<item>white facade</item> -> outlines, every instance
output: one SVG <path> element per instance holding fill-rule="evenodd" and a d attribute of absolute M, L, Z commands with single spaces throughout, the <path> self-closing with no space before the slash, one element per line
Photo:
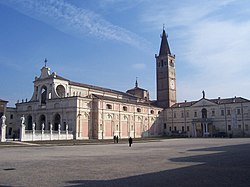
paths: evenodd
<path fill-rule="evenodd" d="M 232 97 L 234 98 L 220 99 L 222 98 L 214 99 L 209 99 L 203 98 L 198 101 L 189 102 L 177 103 L 173 106 L 171 108 L 165 109 L 163 113 L 164 117 L 164 134 L 169 135 L 180 135 L 192 137 L 197 137 L 218 136 L 223 135 L 228 136 L 237 137 L 250 136 L 250 131 L 249 127 L 250 123 L 250 101 L 246 99 L 239 97 Z"/>
<path fill-rule="evenodd" d="M 112 139 L 114 135 L 120 138 L 154 136 L 162 135 L 163 129 L 161 124 L 158 118 L 158 114 L 162 111 L 162 108 L 156 107 L 153 102 L 149 101 L 149 98 L 141 98 L 132 94 L 90 85 L 73 82 L 53 73 L 51 75 L 49 67 L 44 66 L 41 70 L 41 75 L 35 78 L 33 95 L 30 101 L 24 101 L 16 104 L 16 108 L 11 108 L 7 109 L 7 131 L 9 132 L 12 128 L 12 133 L 7 133 L 9 138 L 15 136 L 23 141 L 70 139 Z M 146 91 L 137 87 L 133 89 L 144 91 Z M 138 95 L 145 95 L 143 92 Z M 23 123 L 21 122 L 22 117 Z"/>

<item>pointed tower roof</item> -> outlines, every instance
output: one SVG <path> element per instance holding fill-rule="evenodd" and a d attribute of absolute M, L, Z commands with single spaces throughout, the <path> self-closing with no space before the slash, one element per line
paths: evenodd
<path fill-rule="evenodd" d="M 164 55 L 166 55 L 171 54 L 169 46 L 167 39 L 167 35 L 164 28 L 163 27 L 163 32 L 161 36 L 162 40 L 161 39 L 161 44 L 159 54 L 159 56 Z"/>

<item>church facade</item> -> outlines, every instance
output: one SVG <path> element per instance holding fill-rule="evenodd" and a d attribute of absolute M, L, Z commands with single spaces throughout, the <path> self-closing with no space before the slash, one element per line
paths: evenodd
<path fill-rule="evenodd" d="M 155 55 L 156 61 L 156 81 L 157 101 L 150 100 L 149 93 L 146 89 L 140 88 L 136 79 L 135 87 L 124 92 L 76 82 L 70 80 L 50 72 L 50 68 L 46 66 L 42 67 L 40 76 L 35 78 L 33 95 L 30 101 L 24 100 L 17 103 L 15 108 L 7 108 L 4 113 L 5 117 L 2 121 L 2 127 L 7 126 L 6 133 L 7 138 L 15 135 L 22 141 L 69 139 L 110 139 L 117 135 L 120 138 L 138 138 L 156 136 L 210 137 L 225 136 L 239 137 L 250 136 L 250 100 L 241 97 L 206 99 L 204 90 L 202 99 L 194 101 L 177 102 L 176 91 L 176 82 L 175 55 L 171 53 L 165 30 L 163 29 L 159 54 Z"/>

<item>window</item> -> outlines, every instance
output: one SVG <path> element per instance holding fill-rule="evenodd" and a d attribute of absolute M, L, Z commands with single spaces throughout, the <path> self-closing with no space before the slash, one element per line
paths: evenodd
<path fill-rule="evenodd" d="M 228 125 L 228 131 L 231 131 L 231 125 Z"/>
<path fill-rule="evenodd" d="M 215 112 L 216 111 L 212 110 L 212 116 L 215 116 Z"/>
<path fill-rule="evenodd" d="M 177 129 L 175 125 L 174 127 L 174 131 L 177 131 Z"/>
<path fill-rule="evenodd" d="M 41 92 L 41 104 L 46 104 L 47 96 L 47 87 L 43 86 Z"/>
<path fill-rule="evenodd" d="M 153 114 L 154 114 L 154 110 L 151 110 L 150 113 Z"/>
<path fill-rule="evenodd" d="M 106 105 L 106 109 L 112 109 L 112 105 L 108 104 Z"/>
<path fill-rule="evenodd" d="M 169 129 L 170 133 L 172 130 L 172 128 L 170 126 Z"/>
<path fill-rule="evenodd" d="M 182 132 L 184 132 L 184 126 L 182 126 Z"/>
<path fill-rule="evenodd" d="M 174 67 L 174 63 L 173 60 L 170 60 L 170 66 L 173 67 Z"/>
<path fill-rule="evenodd" d="M 197 117 L 197 112 L 194 112 L 194 117 Z"/>
<path fill-rule="evenodd" d="M 241 129 L 241 125 L 238 125 L 238 129 Z"/>
<path fill-rule="evenodd" d="M 224 110 L 221 110 L 221 116 L 224 116 Z"/>
<path fill-rule="evenodd" d="M 186 112 L 186 117 L 189 117 L 189 111 Z"/>
<path fill-rule="evenodd" d="M 164 123 L 164 129 L 166 129 L 166 123 Z"/>
<path fill-rule="evenodd" d="M 246 123 L 245 128 L 245 130 L 248 131 L 249 129 L 248 125 Z"/>
<path fill-rule="evenodd" d="M 227 115 L 231 115 L 231 111 L 229 110 L 227 110 Z"/>
<path fill-rule="evenodd" d="M 190 131 L 189 126 L 187 126 L 187 131 Z"/>
<path fill-rule="evenodd" d="M 237 109 L 237 115 L 240 115 L 241 113 L 241 109 Z"/>
<path fill-rule="evenodd" d="M 184 117 L 184 113 L 182 111 L 181 115 L 182 119 Z"/>
<path fill-rule="evenodd" d="M 127 107 L 125 106 L 123 106 L 123 111 L 127 111 Z"/>
<path fill-rule="evenodd" d="M 10 119 L 13 119 L 13 114 L 11 114 L 10 117 Z"/>
<path fill-rule="evenodd" d="M 202 112 L 202 117 L 203 119 L 207 118 L 207 111 L 204 107 L 201 112 Z"/>
<path fill-rule="evenodd" d="M 139 108 L 137 108 L 137 112 L 141 112 L 141 109 Z"/>
<path fill-rule="evenodd" d="M 64 86 L 60 85 L 59 84 L 56 88 L 56 92 L 59 97 L 61 98 L 65 97 L 65 90 Z"/>

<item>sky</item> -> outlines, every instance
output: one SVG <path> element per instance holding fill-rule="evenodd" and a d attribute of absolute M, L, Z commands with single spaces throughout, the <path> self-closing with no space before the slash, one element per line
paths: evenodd
<path fill-rule="evenodd" d="M 104 87 L 126 92 L 135 86 L 136 76 L 140 87 L 149 90 L 151 100 L 156 99 L 156 89 L 155 54 L 158 54 L 161 40 L 160 36 L 164 25 L 171 51 L 176 57 L 176 70 L 177 98 L 178 102 L 198 100 L 202 97 L 202 90 L 205 90 L 206 98 L 226 98 L 235 96 L 250 99 L 250 33 L 250 0 L 180 0 L 176 1 L 168 0 L 20 0 L 0 0 L 0 99 L 9 101 L 8 106 L 14 106 L 17 100 L 30 99 L 33 93 L 33 82 L 35 77 L 40 75 L 40 70 L 44 65 L 44 59 L 48 58 L 47 66 L 51 68 L 51 72 L 55 72 L 59 75 L 72 81 Z"/>

